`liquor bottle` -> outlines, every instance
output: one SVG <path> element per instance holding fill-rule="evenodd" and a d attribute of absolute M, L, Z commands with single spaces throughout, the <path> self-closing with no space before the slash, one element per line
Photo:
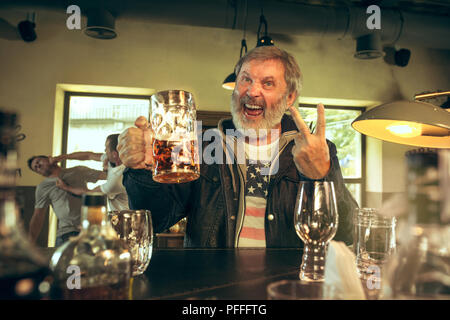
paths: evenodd
<path fill-rule="evenodd" d="M 19 216 L 19 208 L 17 204 L 15 191 L 17 162 L 16 139 L 16 133 L 15 135 L 17 116 L 15 113 L 0 111 L 0 289 L 0 300 L 5 299 L 43 299 L 48 297 L 50 291 L 51 279 L 51 275 L 45 259 L 39 251 L 28 239 L 23 229 Z"/>
<path fill-rule="evenodd" d="M 82 196 L 82 230 L 77 237 L 72 238 L 57 249 L 51 258 L 50 267 L 54 272 L 56 286 L 54 292 L 63 299 L 74 300 L 128 299 L 131 271 L 131 256 L 125 243 L 118 238 L 117 234 L 111 226 L 107 216 L 106 205 L 106 196 L 99 193 L 89 193 Z"/>
<path fill-rule="evenodd" d="M 395 299 L 450 299 L 450 287 L 449 283 L 450 275 L 450 225 L 448 199 L 450 167 L 450 150 L 420 149 L 411 151 L 406 154 L 408 171 L 406 189 L 408 204 L 408 211 L 406 227 L 400 239 L 399 249 L 389 262 L 385 275 L 385 297 Z"/>

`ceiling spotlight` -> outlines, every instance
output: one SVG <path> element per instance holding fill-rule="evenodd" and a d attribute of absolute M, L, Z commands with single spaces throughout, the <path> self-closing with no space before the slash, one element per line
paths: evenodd
<path fill-rule="evenodd" d="M 113 16 L 109 11 L 102 9 L 96 9 L 91 11 L 87 15 L 87 25 L 84 30 L 85 34 L 91 37 L 98 39 L 111 39 L 116 38 L 117 34 L 115 30 L 115 20 Z"/>
<path fill-rule="evenodd" d="M 34 41 L 37 37 L 35 30 L 35 25 L 36 27 L 35 20 L 35 13 L 32 14 L 30 20 L 30 16 L 27 12 L 27 20 L 21 21 L 18 25 L 18 30 L 20 35 L 25 42 L 30 42 Z"/>
<path fill-rule="evenodd" d="M 404 67 L 408 65 L 411 54 L 411 51 L 407 49 L 401 49 L 395 52 L 395 62 L 397 66 Z"/>
<path fill-rule="evenodd" d="M 380 35 L 377 33 L 373 33 L 358 37 L 356 40 L 356 51 L 353 57 L 360 59 L 373 59 L 382 57 L 386 54 L 382 51 Z"/>

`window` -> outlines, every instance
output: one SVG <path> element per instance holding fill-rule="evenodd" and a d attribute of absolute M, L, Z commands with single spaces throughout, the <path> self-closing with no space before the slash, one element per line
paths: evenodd
<path fill-rule="evenodd" d="M 362 107 L 349 107 L 325 106 L 326 128 L 326 138 L 331 141 L 336 145 L 339 162 L 346 185 L 360 206 L 364 205 L 365 201 L 365 137 L 356 131 L 351 126 L 351 122 L 366 109 Z M 306 124 L 310 124 L 314 129 L 317 118 L 316 106 L 301 104 L 299 110 Z"/>
<path fill-rule="evenodd" d="M 150 98 L 149 96 L 131 96 L 103 94 L 105 95 L 82 93 L 66 92 L 65 101 L 65 106 L 63 140 L 63 153 L 70 153 L 80 151 L 104 152 L 106 137 L 111 134 L 120 133 L 128 127 L 134 126 L 134 122 L 136 118 L 142 115 L 148 117 Z M 86 161 L 68 160 L 65 167 L 71 167 L 79 165 L 84 165 L 95 169 L 102 170 L 102 163 L 95 161 Z"/>

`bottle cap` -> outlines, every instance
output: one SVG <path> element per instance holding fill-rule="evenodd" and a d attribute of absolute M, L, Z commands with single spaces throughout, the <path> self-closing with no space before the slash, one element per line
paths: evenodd
<path fill-rule="evenodd" d="M 106 206 L 106 195 L 105 195 L 102 193 L 87 193 L 82 195 L 82 202 L 83 206 Z"/>

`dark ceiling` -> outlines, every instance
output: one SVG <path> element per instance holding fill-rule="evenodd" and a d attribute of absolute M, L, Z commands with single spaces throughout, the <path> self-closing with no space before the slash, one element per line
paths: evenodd
<path fill-rule="evenodd" d="M 365 8 L 372 3 L 380 6 L 382 19 L 384 14 L 386 24 L 383 24 L 383 40 L 386 40 L 385 34 L 395 35 L 397 31 L 388 29 L 394 24 L 399 25 L 397 17 L 399 11 L 408 16 L 408 30 L 404 30 L 403 39 L 408 38 L 410 43 L 432 47 L 450 49 L 450 31 L 450 0 L 381 0 L 377 1 L 335 0 L 313 0 L 309 1 L 301 0 L 127 0 L 36 0 L 32 1 L 10 0 L 0 0 L 0 8 L 18 8 L 28 12 L 37 11 L 42 8 L 65 13 L 68 6 L 74 4 L 79 6 L 83 15 L 87 15 L 90 10 L 99 8 L 108 9 L 117 19 L 126 18 L 141 19 L 161 23 L 206 27 L 247 30 L 254 33 L 258 28 L 260 15 L 262 10 L 269 24 L 269 32 L 272 36 L 277 35 L 277 40 L 282 39 L 288 41 L 290 35 L 307 35 L 312 32 L 321 35 L 326 33 L 340 36 L 348 23 L 346 17 L 349 13 L 350 9 L 357 12 L 358 17 L 366 15 Z M 436 38 L 433 45 L 427 44 L 427 38 Z M 354 32 L 353 37 L 359 36 Z M 445 45 L 439 44 L 446 41 Z"/>
<path fill-rule="evenodd" d="M 58 9 L 64 9 L 73 4 L 79 5 L 82 8 L 89 8 L 102 6 L 110 10 L 116 17 L 140 13 L 143 14 L 148 10 L 158 10 L 162 8 L 175 9 L 180 6 L 188 8 L 192 11 L 200 11 L 207 12 L 208 9 L 219 6 L 223 7 L 224 11 L 238 9 L 245 7 L 247 0 L 127 0 L 36 0 L 32 1 L 10 0 L 1 0 L 0 7 L 16 6 L 39 7 L 44 7 Z M 364 1 L 356 0 L 266 0 L 248 0 L 249 7 L 261 7 L 270 6 L 271 8 L 288 4 L 341 7 L 348 5 L 353 6 L 367 6 L 371 4 L 376 4 L 383 8 L 395 8 L 410 12 L 439 15 L 445 15 L 450 16 L 450 0 L 366 0 Z M 190 12 L 186 10 L 186 15 Z"/>

